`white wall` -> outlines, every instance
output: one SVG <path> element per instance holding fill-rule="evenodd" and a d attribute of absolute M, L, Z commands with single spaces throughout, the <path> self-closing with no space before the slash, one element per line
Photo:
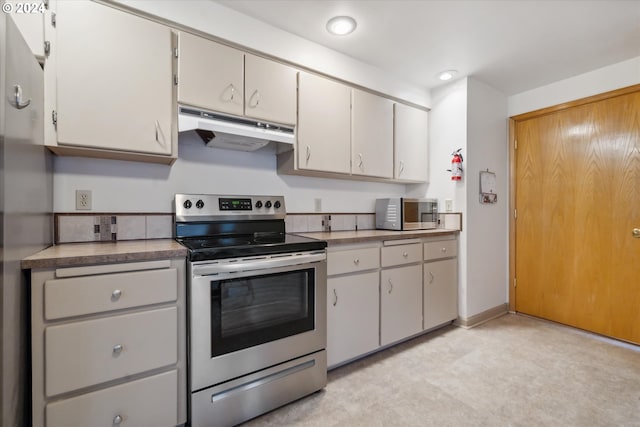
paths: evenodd
<path fill-rule="evenodd" d="M 640 56 L 629 60 L 614 64 L 544 86 L 511 96 L 508 100 L 508 115 L 512 116 L 552 106 L 598 94 L 633 85 L 640 84 Z"/>
<path fill-rule="evenodd" d="M 278 175 L 276 171 L 276 156 L 272 149 L 267 148 L 251 153 L 205 147 L 201 140 L 195 138 L 187 140 L 181 139 L 179 145 L 179 158 L 173 166 L 75 157 L 56 157 L 54 165 L 54 212 L 75 212 L 75 189 L 92 190 L 94 212 L 171 212 L 174 193 L 270 194 L 285 195 L 287 212 L 314 212 L 314 198 L 322 198 L 322 212 L 373 212 L 375 198 L 403 195 L 406 187 L 402 185 Z"/>
<path fill-rule="evenodd" d="M 467 156 L 467 79 L 464 78 L 433 91 L 432 96 L 432 108 L 430 115 L 429 167 L 430 175 L 430 182 L 427 189 L 422 188 L 424 194 L 415 194 L 416 188 L 411 196 L 437 198 L 440 206 L 444 206 L 444 199 L 453 199 L 454 211 L 463 213 L 463 230 L 459 236 L 459 255 L 458 259 L 459 291 L 459 313 L 461 317 L 466 318 L 467 308 L 467 262 L 466 258 L 467 236 L 467 203 L 466 194 L 467 182 L 466 177 L 461 181 L 452 181 L 450 172 L 446 172 L 451 166 L 451 153 L 461 147 L 463 156 Z"/>
<path fill-rule="evenodd" d="M 469 78 L 467 90 L 467 152 L 466 163 L 467 201 L 466 228 L 467 236 L 466 259 L 466 313 L 461 313 L 462 318 L 469 317 L 508 302 L 508 181 L 509 177 L 508 144 L 507 97 L 495 89 L 473 78 Z M 496 174 L 498 201 L 494 204 L 480 204 L 479 199 L 479 172 L 487 169 Z"/>

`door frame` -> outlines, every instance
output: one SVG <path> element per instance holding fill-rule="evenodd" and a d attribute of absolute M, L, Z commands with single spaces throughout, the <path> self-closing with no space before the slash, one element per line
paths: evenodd
<path fill-rule="evenodd" d="M 604 100 L 640 91 L 640 84 L 634 85 L 576 100 L 541 109 L 509 117 L 509 231 L 509 312 L 516 312 L 515 290 L 516 284 L 515 276 L 516 272 L 516 220 L 515 216 L 517 187 L 516 186 L 516 126 L 518 122 L 579 106 Z"/>

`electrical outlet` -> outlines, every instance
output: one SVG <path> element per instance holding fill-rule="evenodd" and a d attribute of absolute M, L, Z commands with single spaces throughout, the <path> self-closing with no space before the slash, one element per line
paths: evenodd
<path fill-rule="evenodd" d="M 92 194 L 91 190 L 76 190 L 76 210 L 92 210 Z"/>

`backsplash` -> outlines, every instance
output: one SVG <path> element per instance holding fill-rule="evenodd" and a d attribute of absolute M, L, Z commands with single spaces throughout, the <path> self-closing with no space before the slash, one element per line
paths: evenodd
<path fill-rule="evenodd" d="M 96 214 L 78 213 L 55 214 L 55 243 L 134 240 L 145 239 L 172 238 L 174 234 L 174 216 L 170 214 L 148 213 L 102 213 Z M 375 229 L 375 214 L 362 213 L 356 214 L 339 214 L 319 213 L 317 214 L 288 214 L 285 219 L 285 228 L 288 233 L 296 233 L 324 231 L 342 231 Z M 461 230 L 461 213 L 440 213 L 439 227 L 455 230 Z"/>
<path fill-rule="evenodd" d="M 172 238 L 174 234 L 174 216 L 170 214 L 140 213 L 133 214 L 105 213 L 96 214 L 78 213 L 55 214 L 55 243 L 132 240 L 143 239 Z M 288 214 L 285 220 L 286 231 L 291 233 L 300 232 L 351 230 L 375 228 L 375 214 Z"/>
<path fill-rule="evenodd" d="M 109 241 L 166 238 L 173 238 L 173 214 L 118 214 L 112 213 L 110 214 L 55 214 L 55 243 L 87 242 L 92 241 Z"/>

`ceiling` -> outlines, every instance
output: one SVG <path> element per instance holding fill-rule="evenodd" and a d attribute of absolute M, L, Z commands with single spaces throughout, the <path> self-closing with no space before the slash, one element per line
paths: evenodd
<path fill-rule="evenodd" d="M 214 0 L 218 3 L 271 25 L 383 69 L 401 80 L 431 89 L 444 83 L 436 79 L 436 74 L 446 69 L 456 69 L 460 73 L 455 77 L 473 76 L 508 95 L 518 93 L 634 57 L 640 56 L 640 0 L 401 0 Z M 346 36 L 331 36 L 325 29 L 327 19 L 337 15 L 349 15 L 356 19 L 358 26 L 355 32 Z"/>

